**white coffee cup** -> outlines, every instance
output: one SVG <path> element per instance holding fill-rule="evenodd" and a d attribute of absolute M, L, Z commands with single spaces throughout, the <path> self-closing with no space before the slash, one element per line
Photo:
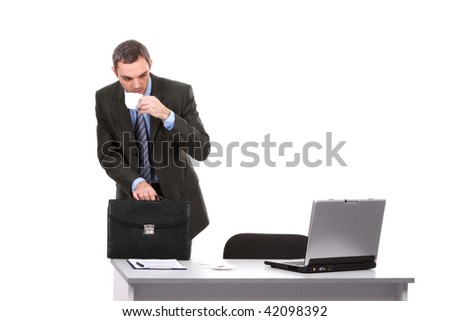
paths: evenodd
<path fill-rule="evenodd" d="M 125 92 L 125 103 L 128 109 L 137 109 L 140 100 L 143 95 L 138 93 L 129 92 Z"/>

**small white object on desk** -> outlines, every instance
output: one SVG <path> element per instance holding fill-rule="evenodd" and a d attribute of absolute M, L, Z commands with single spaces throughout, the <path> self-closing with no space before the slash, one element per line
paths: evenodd
<path fill-rule="evenodd" d="M 199 263 L 200 266 L 203 266 L 208 267 L 212 269 L 219 270 L 230 270 L 235 268 L 235 265 L 225 263 L 221 262 L 219 263 Z"/>

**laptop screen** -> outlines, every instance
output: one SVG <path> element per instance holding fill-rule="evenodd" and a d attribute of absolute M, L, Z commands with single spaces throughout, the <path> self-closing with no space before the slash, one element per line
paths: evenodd
<path fill-rule="evenodd" d="M 348 257 L 372 257 L 376 258 L 378 250 L 385 205 L 385 200 L 381 199 L 367 199 L 365 200 L 321 200 L 313 202 L 310 224 L 308 242 L 305 260 L 305 265 L 309 265 L 311 259 L 315 260 L 320 259 L 336 259 Z"/>

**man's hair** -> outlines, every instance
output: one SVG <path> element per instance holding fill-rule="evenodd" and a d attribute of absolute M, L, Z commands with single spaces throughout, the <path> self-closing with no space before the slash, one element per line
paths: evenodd
<path fill-rule="evenodd" d="M 113 53 L 112 60 L 113 58 L 113 65 L 116 70 L 119 62 L 125 63 L 126 64 L 130 64 L 135 62 L 142 56 L 147 62 L 150 66 L 150 56 L 148 51 L 146 47 L 142 44 L 137 41 L 133 40 L 127 40 L 116 47 Z"/>

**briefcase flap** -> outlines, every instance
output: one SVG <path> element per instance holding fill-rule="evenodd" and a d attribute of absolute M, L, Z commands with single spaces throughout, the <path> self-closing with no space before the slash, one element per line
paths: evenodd
<path fill-rule="evenodd" d="M 108 215 L 111 220 L 122 225 L 143 229 L 144 225 L 154 225 L 155 229 L 168 228 L 189 223 L 190 209 L 190 202 L 160 201 L 156 201 L 152 202 L 146 201 L 116 200 L 109 200 Z"/>
<path fill-rule="evenodd" d="M 189 237 L 190 202 L 161 201 L 110 200 L 108 208 L 108 258 L 115 258 L 165 259 L 189 259 L 191 251 L 191 241 Z"/>

